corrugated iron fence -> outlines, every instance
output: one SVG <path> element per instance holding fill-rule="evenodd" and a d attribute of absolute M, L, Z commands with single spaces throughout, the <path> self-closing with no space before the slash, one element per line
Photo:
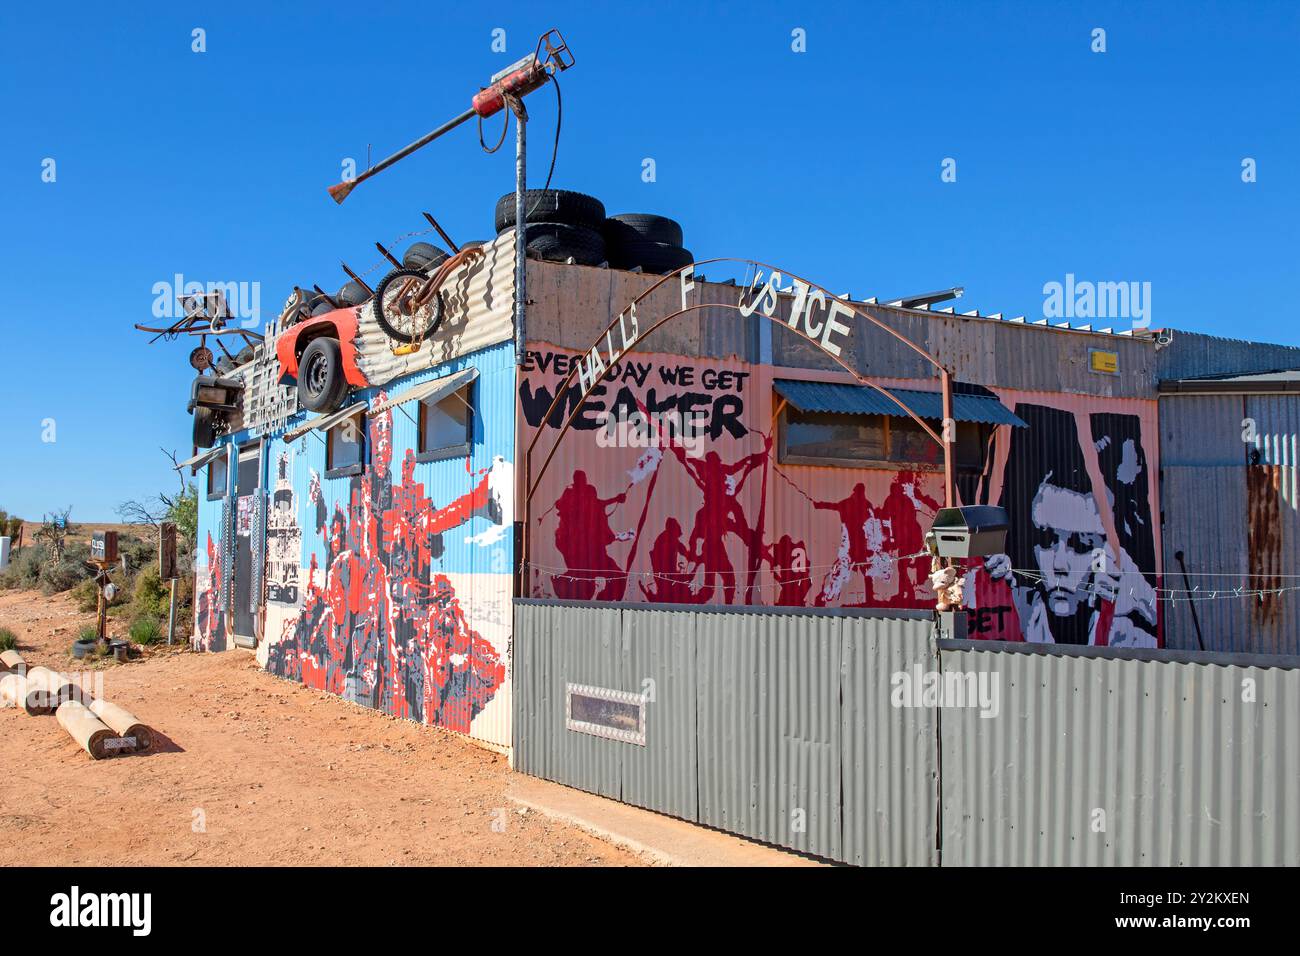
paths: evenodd
<path fill-rule="evenodd" d="M 928 620 L 913 612 L 836 613 L 669 609 L 628 606 L 597 607 L 518 600 L 516 614 L 515 769 L 744 836 L 833 859 L 862 864 L 919 865 L 936 863 L 935 822 L 938 808 L 937 727 L 933 710 L 891 711 L 889 675 L 915 666 L 933 669 L 935 650 Z M 644 745 L 571 729 L 574 687 L 580 696 L 604 690 L 634 694 L 643 700 Z"/>
<path fill-rule="evenodd" d="M 1072 649 L 935 639 L 930 619 L 919 612 L 772 611 L 577 604 L 528 600 L 515 602 L 515 769 L 666 814 L 815 855 L 861 865 L 1300 864 L 1300 739 L 1300 660 L 1233 655 L 1189 656 L 1175 652 Z"/>

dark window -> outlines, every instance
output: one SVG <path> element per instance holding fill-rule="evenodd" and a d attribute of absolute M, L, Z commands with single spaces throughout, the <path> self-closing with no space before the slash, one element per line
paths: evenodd
<path fill-rule="evenodd" d="M 346 477 L 363 473 L 365 458 L 365 420 L 364 413 L 358 412 L 328 429 L 326 435 L 326 478 Z"/>
<path fill-rule="evenodd" d="M 417 461 L 430 461 L 464 456 L 469 453 L 472 440 L 473 416 L 471 401 L 472 383 L 466 385 L 437 401 L 424 400 L 419 402 L 418 421 L 419 433 Z"/>
<path fill-rule="evenodd" d="M 207 500 L 215 500 L 223 498 L 228 494 L 228 469 L 227 454 L 223 448 L 223 452 L 209 462 L 207 476 Z"/>
<path fill-rule="evenodd" d="M 943 467 L 943 448 L 910 417 L 898 416 L 803 412 L 787 404 L 780 417 L 780 460 L 784 462 L 823 465 L 861 466 L 896 465 Z M 957 422 L 954 446 L 955 465 L 958 472 L 981 472 L 991 426 L 973 422 Z M 938 434 L 942 434 L 940 421 L 927 419 L 926 424 Z"/>

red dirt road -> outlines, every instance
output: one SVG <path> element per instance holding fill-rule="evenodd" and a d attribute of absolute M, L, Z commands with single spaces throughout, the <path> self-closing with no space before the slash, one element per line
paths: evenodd
<path fill-rule="evenodd" d="M 388 718 L 266 674 L 244 650 L 211 655 L 163 648 L 130 663 L 101 665 L 104 697 L 129 709 L 164 737 L 157 753 L 94 761 L 69 738 L 53 717 L 30 717 L 14 707 L 0 712 L 0 865 L 640 865 L 641 859 L 575 828 L 518 809 L 504 796 L 511 773 L 505 759 L 447 733 Z M 0 592 L 0 625 L 16 631 L 26 661 L 69 672 L 76 668 L 67 650 L 79 626 L 94 621 L 63 596 L 48 598 L 33 592 Z"/>

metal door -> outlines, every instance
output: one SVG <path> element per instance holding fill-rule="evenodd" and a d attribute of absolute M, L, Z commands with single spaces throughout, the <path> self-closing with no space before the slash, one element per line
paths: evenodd
<path fill-rule="evenodd" d="M 256 646 L 260 577 L 257 566 L 261 553 L 262 524 L 261 517 L 262 488 L 261 443 L 240 449 L 236 478 L 234 526 L 233 606 L 232 610 L 234 639 L 236 646 L 252 648 Z"/>

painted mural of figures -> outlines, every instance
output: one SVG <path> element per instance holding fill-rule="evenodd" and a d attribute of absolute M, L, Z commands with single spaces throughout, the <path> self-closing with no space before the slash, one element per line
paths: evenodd
<path fill-rule="evenodd" d="M 794 541 L 789 534 L 785 534 L 767 550 L 767 557 L 772 569 L 772 576 L 778 587 L 775 604 L 782 606 L 805 606 L 812 586 L 807 550 L 804 541 Z"/>
<path fill-rule="evenodd" d="M 901 470 L 895 477 L 880 510 L 887 518 L 889 529 L 888 549 L 899 570 L 901 596 L 907 599 L 922 599 L 928 597 L 927 579 L 929 571 L 929 556 L 913 557 L 924 551 L 925 534 L 932 523 L 933 517 L 942 506 L 941 502 L 922 491 L 919 473 L 909 470 Z"/>
<path fill-rule="evenodd" d="M 196 627 L 193 642 L 195 649 L 201 651 L 219 651 L 225 649 L 225 612 L 220 603 L 222 588 L 221 548 L 209 532 L 207 536 L 206 552 L 207 558 L 206 585 L 201 581 L 196 598 Z"/>
<path fill-rule="evenodd" d="M 600 499 L 595 488 L 588 482 L 586 472 L 578 469 L 573 476 L 573 481 L 560 496 L 555 505 L 558 519 L 555 537 L 556 546 L 566 564 L 565 573 L 553 576 L 553 586 L 557 598 L 577 600 L 616 600 L 624 593 L 627 575 L 607 552 L 617 537 L 610 525 L 609 507 L 626 501 L 626 492 L 607 499 Z M 598 581 L 604 583 L 597 596 Z"/>
<path fill-rule="evenodd" d="M 866 496 L 864 483 L 858 482 L 847 497 L 838 501 L 812 501 L 813 507 L 818 510 L 829 510 L 837 513 L 841 523 L 840 543 L 835 562 L 823 580 L 822 587 L 815 600 L 815 606 L 825 606 L 829 603 L 838 603 L 844 588 L 855 574 L 861 574 L 864 590 L 863 604 L 874 603 L 874 577 L 888 577 L 891 563 L 884 549 L 884 532 L 882 523 Z"/>
<path fill-rule="evenodd" d="M 1044 406 L 1018 403 L 1016 413 L 1030 427 L 1014 430 L 1000 502 L 1009 514 L 1008 553 L 986 558 L 985 569 L 993 580 L 1008 583 L 1024 641 L 1100 645 L 1155 646 L 1155 597 L 1144 581 L 1122 543 L 1109 540 L 1079 439 L 1079 431 L 1074 413 Z"/>
<path fill-rule="evenodd" d="M 313 553 L 301 615 L 286 626 L 283 638 L 268 650 L 268 669 L 399 717 L 408 717 L 464 733 L 506 679 L 505 666 L 494 646 L 471 628 L 448 576 L 434 571 L 431 563 L 442 553 L 441 535 L 480 516 L 498 524 L 510 520 L 510 493 L 492 478 L 507 470 L 499 459 L 482 472 L 467 474 L 471 489 L 441 508 L 434 505 L 414 477 L 414 454 L 408 449 L 402 461 L 400 481 L 395 485 L 392 478 L 391 411 L 370 420 L 371 465 L 366 472 L 347 481 L 346 512 L 340 503 L 330 517 L 320 496 L 320 481 L 313 473 L 309 495 L 316 507 L 316 529 L 324 544 L 323 583 Z"/>
<path fill-rule="evenodd" d="M 736 588 L 736 575 L 727 553 L 726 540 L 728 534 L 734 534 L 750 549 L 759 547 L 758 533 L 749 526 L 740 503 L 739 496 L 746 479 L 756 469 L 767 462 L 772 443 L 770 437 L 765 440 L 764 448 L 727 466 L 716 451 L 708 451 L 702 459 L 691 459 L 677 443 L 669 446 L 702 493 L 703 500 L 697 512 L 688 546 L 692 553 L 698 554 L 704 569 L 703 582 L 698 597 L 699 603 L 708 603 L 720 581 L 724 604 L 733 604 Z"/>
<path fill-rule="evenodd" d="M 668 517 L 664 530 L 656 539 L 650 551 L 652 578 L 649 588 L 643 580 L 638 585 L 647 600 L 663 603 L 698 603 L 698 599 L 691 589 L 691 585 L 699 559 L 682 541 L 683 530 L 676 518 Z"/>

